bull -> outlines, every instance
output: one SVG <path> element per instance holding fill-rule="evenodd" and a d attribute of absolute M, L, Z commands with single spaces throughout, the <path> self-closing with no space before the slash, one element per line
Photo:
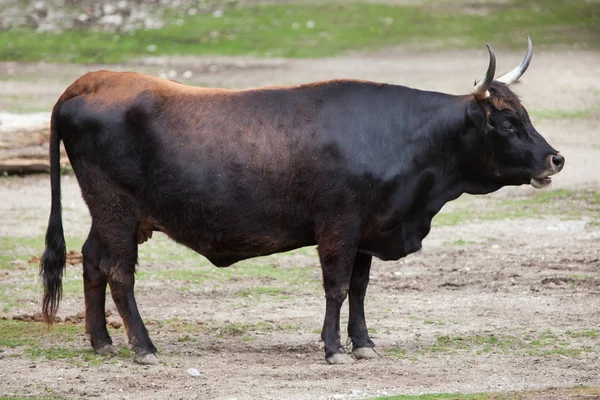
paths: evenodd
<path fill-rule="evenodd" d="M 245 90 L 199 88 L 131 72 L 95 71 L 80 77 L 61 95 L 52 111 L 50 149 L 51 209 L 40 273 L 44 286 L 42 309 L 46 322 L 53 322 L 60 302 L 66 248 L 62 226 L 59 151 L 62 140 L 93 222 L 82 250 L 85 300 L 85 327 L 94 349 L 101 354 L 115 353 L 105 322 L 105 296 L 107 284 L 124 324 L 136 363 L 149 364 L 158 363 L 157 352 L 140 316 L 133 291 L 139 246 L 157 230 L 202 255 L 217 267 L 227 267 L 238 261 L 317 244 L 327 305 L 321 334 L 327 363 L 336 364 L 353 361 L 340 344 L 340 309 L 347 296 L 349 301 L 348 333 L 354 356 L 360 360 L 378 357 L 365 323 L 364 302 L 372 259 L 397 260 L 420 249 L 434 217 L 444 204 L 464 194 L 487 194 L 504 186 L 530 184 L 537 189 L 547 186 L 566 160 L 535 130 L 523 105 L 509 87 L 526 71 L 533 53 L 529 36 L 527 55 L 518 67 L 494 81 L 496 58 L 489 45 L 489 69 L 469 94 L 458 96 L 381 83 L 352 80 L 335 80 L 292 87 L 273 87 Z"/>

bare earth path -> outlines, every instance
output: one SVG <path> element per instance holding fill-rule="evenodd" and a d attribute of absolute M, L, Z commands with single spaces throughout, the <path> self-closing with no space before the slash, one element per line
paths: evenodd
<path fill-rule="evenodd" d="M 566 216 L 552 210 L 544 216 L 473 221 L 434 228 L 425 243 L 423 251 L 398 262 L 375 262 L 367 302 L 367 320 L 383 359 L 344 366 L 327 366 L 318 342 L 324 307 L 317 257 L 313 249 L 253 261 L 221 271 L 159 236 L 142 246 L 137 288 L 139 306 L 160 353 L 161 365 L 148 367 L 135 365 L 127 353 L 108 359 L 78 357 L 89 349 L 80 324 L 72 341 L 54 335 L 38 343 L 41 349 L 62 348 L 76 353 L 62 359 L 33 353 L 26 346 L 0 347 L 0 395 L 16 394 L 66 398 L 135 399 L 344 399 L 405 393 L 505 391 L 581 385 L 600 386 L 600 253 L 600 229 L 593 214 Z M 468 92 L 473 79 L 481 76 L 488 62 L 484 52 L 449 52 L 445 54 L 410 54 L 400 49 L 316 60 L 259 60 L 240 58 L 199 58 L 155 59 L 118 67 L 157 74 L 175 71 L 180 82 L 223 87 L 247 87 L 294 84 L 339 77 L 375 80 L 459 94 Z M 564 171 L 554 180 L 554 188 L 599 190 L 600 174 L 600 54 L 584 52 L 538 52 L 518 89 L 538 129 L 568 160 Z M 39 255 L 49 209 L 48 176 L 0 178 L 0 239 L 17 247 L 6 246 L 7 267 L 0 270 L 0 316 L 36 313 L 41 292 L 35 277 L 36 264 L 9 259 Z M 77 77 L 96 66 L 19 65 L 4 63 L 0 67 L 0 110 L 14 111 L 15 103 L 48 110 L 64 88 Z M 73 176 L 63 177 L 65 231 L 71 248 L 86 235 L 90 222 Z M 82 312 L 81 265 L 68 266 L 65 295 L 59 315 L 64 318 Z M 534 189 L 524 187 L 507 189 L 491 196 L 460 199 L 443 210 L 449 214 L 463 207 L 489 208 L 492 200 L 530 199 Z M 500 72 L 514 67 L 523 55 L 497 52 Z M 13 130 L 11 113 L 0 112 L 1 130 Z M 122 328 L 112 329 L 114 341 L 124 349 L 126 342 Z M 119 321 L 111 301 L 109 321 Z M 185 372 L 193 366 L 201 375 L 194 378 Z M 184 71 L 192 71 L 191 79 L 181 78 Z"/>

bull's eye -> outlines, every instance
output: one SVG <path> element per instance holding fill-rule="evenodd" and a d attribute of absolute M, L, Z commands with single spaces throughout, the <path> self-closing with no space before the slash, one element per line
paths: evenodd
<path fill-rule="evenodd" d="M 501 125 L 501 128 L 504 132 L 508 133 L 512 133 L 514 130 L 514 128 L 512 124 L 508 121 L 504 121 Z"/>

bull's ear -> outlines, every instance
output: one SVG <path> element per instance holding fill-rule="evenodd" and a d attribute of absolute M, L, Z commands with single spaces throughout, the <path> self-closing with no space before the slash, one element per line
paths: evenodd
<path fill-rule="evenodd" d="M 484 105 L 480 102 L 471 102 L 467 108 L 467 118 L 477 132 L 484 134 L 488 130 L 488 126 L 487 111 Z"/>

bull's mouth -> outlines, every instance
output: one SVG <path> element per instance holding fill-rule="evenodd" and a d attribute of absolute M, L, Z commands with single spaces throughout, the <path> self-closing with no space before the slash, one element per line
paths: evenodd
<path fill-rule="evenodd" d="M 539 189 L 546 187 L 550 185 L 552 181 L 552 180 L 549 173 L 548 175 L 544 175 L 531 178 L 530 183 L 534 188 Z"/>
<path fill-rule="evenodd" d="M 550 185 L 552 181 L 551 177 L 547 177 L 543 178 L 539 179 L 541 178 L 532 177 L 530 182 L 533 187 L 537 189 L 540 189 L 546 187 Z"/>

